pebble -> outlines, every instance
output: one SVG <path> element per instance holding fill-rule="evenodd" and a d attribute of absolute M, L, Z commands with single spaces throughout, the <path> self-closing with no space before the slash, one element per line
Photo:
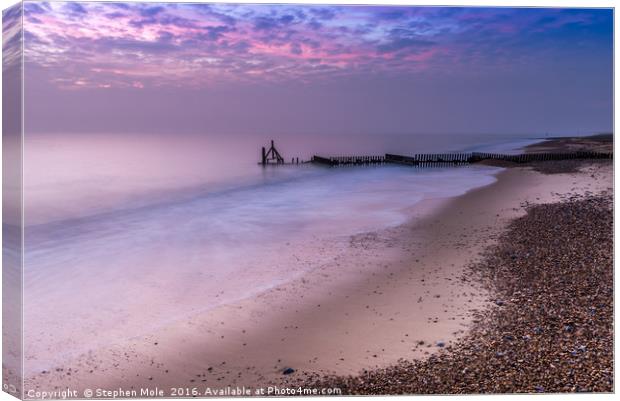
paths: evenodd
<path fill-rule="evenodd" d="M 524 393 L 540 392 L 555 393 L 584 391 L 593 392 L 614 392 L 613 338 L 613 200 L 610 194 L 567 196 L 563 202 L 526 206 L 527 214 L 512 221 L 506 231 L 471 270 L 470 277 L 475 277 L 491 290 L 496 304 L 498 300 L 510 299 L 509 303 L 483 311 L 466 336 L 450 347 L 423 360 L 401 361 L 395 365 L 365 372 L 357 376 L 309 375 L 299 384 L 317 388 L 339 387 L 345 395 Z M 510 255 L 527 255 L 515 259 Z"/>

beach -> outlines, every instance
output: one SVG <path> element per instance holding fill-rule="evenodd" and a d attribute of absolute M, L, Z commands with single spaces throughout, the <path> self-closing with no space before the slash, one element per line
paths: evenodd
<path fill-rule="evenodd" d="M 387 229 L 303 244 L 290 243 L 291 249 L 281 249 L 283 257 L 310 262 L 320 256 L 322 263 L 294 279 L 249 297 L 179 319 L 146 335 L 96 349 L 72 359 L 68 363 L 32 375 L 26 379 L 25 392 L 67 387 L 82 392 L 86 389 L 138 389 L 156 386 L 170 395 L 179 388 L 197 389 L 198 395 L 213 395 L 212 391 L 230 386 L 260 387 L 298 385 L 319 388 L 339 388 L 345 394 L 461 392 L 573 391 L 578 389 L 512 381 L 515 388 L 498 381 L 496 387 L 437 386 L 412 384 L 418 365 L 452 353 L 457 354 L 472 337 L 488 338 L 477 334 L 499 308 L 519 304 L 497 290 L 497 285 L 474 266 L 489 264 L 489 255 L 507 242 L 506 235 L 520 219 L 527 219 L 531 210 L 577 197 L 573 202 L 586 202 L 595 196 L 602 200 L 612 192 L 613 163 L 580 161 L 578 166 L 561 173 L 546 174 L 539 165 L 505 168 L 496 174 L 496 182 L 470 191 L 461 196 L 426 200 L 411 206 L 407 223 Z M 602 372 L 603 378 L 585 390 L 609 391 L 608 372 Z M 435 372 L 437 380 L 459 383 L 458 374 Z M 601 242 L 602 252 L 608 251 L 605 264 L 612 258 L 609 242 Z M 609 205 L 600 199 L 596 205 Z M 388 377 L 404 379 L 397 383 Z"/>
<path fill-rule="evenodd" d="M 390 367 L 348 377 L 328 376 L 307 378 L 302 385 L 313 388 L 339 388 L 345 394 L 444 394 L 602 392 L 614 392 L 613 351 L 613 263 L 611 251 L 613 247 L 612 209 L 613 199 L 609 192 L 596 196 L 572 195 L 557 203 L 530 206 L 526 215 L 513 221 L 497 245 L 488 252 L 483 262 L 473 266 L 471 272 L 487 282 L 494 297 L 493 305 L 480 314 L 470 332 L 463 340 L 425 360 L 403 361 Z"/>

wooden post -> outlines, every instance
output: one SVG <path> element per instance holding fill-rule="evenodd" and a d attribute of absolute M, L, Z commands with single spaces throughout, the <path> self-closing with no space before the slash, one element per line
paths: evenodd
<path fill-rule="evenodd" d="M 266 151 L 265 147 L 262 147 L 262 165 L 265 166 L 266 164 Z"/>

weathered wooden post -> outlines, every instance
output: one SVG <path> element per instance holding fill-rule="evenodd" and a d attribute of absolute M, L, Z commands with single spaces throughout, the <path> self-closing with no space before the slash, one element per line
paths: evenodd
<path fill-rule="evenodd" d="M 271 147 L 267 151 L 265 147 L 262 147 L 262 153 L 261 164 L 264 165 L 270 164 L 271 162 L 275 162 L 275 164 L 284 164 L 284 159 L 276 149 L 273 140 L 271 140 Z"/>

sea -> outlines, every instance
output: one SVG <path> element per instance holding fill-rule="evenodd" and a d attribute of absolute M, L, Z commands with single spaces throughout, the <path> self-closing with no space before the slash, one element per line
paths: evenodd
<path fill-rule="evenodd" d="M 294 279 L 319 266 L 329 265 L 331 255 L 323 247 L 358 233 L 394 227 L 409 220 L 411 208 L 423 200 L 453 197 L 494 182 L 500 168 L 484 166 L 424 169 L 390 165 L 329 168 L 308 163 L 264 167 L 260 165 L 260 149 L 272 140 L 287 162 L 294 157 L 306 162 L 314 154 L 329 156 L 467 152 L 475 151 L 515 153 L 527 145 L 542 140 L 535 135 L 449 134 L 374 135 L 302 134 L 272 135 L 52 134 L 26 135 L 24 145 L 24 338 L 26 375 L 59 366 L 72 357 L 147 335 L 157 328 L 225 304 L 253 296 Z"/>

